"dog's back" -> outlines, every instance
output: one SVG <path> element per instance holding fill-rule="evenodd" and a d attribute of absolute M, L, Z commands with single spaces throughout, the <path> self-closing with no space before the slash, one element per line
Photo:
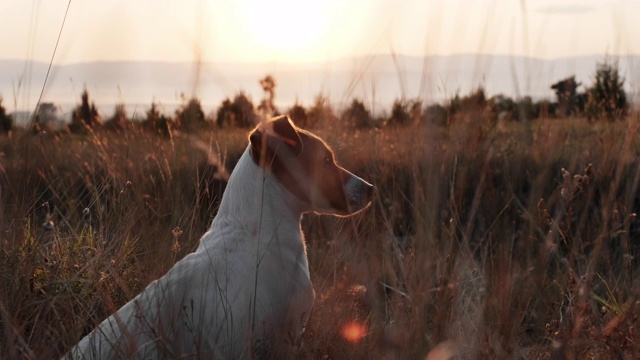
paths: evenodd
<path fill-rule="evenodd" d="M 75 358 L 215 358 L 232 359 L 262 357 L 289 350 L 297 346 L 313 303 L 314 295 L 310 279 L 305 247 L 300 228 L 301 213 L 314 210 L 348 214 L 363 208 L 370 200 L 372 186 L 335 165 L 332 154 L 321 140 L 296 128 L 285 118 L 270 123 L 268 128 L 258 128 L 252 133 L 251 142 L 232 173 L 218 212 L 196 251 L 175 264 L 164 276 L 150 284 L 142 293 L 104 321 L 72 349 L 69 355 Z M 317 158 L 315 151 L 321 151 L 319 170 L 334 177 L 323 177 L 338 191 L 311 177 L 312 170 L 307 163 Z M 302 145 L 305 140 L 308 153 L 302 153 Z M 331 156 L 331 164 L 327 162 L 327 153 Z M 311 189 L 312 182 L 320 184 Z"/>
<path fill-rule="evenodd" d="M 102 322 L 95 330 L 80 341 L 70 354 L 74 359 L 85 358 L 107 359 L 116 358 L 168 358 L 189 355 L 219 357 L 225 358 L 223 346 L 217 351 L 221 354 L 206 354 L 213 349 L 219 349 L 209 344 L 213 340 L 223 344 L 233 337 L 233 329 L 213 329 L 202 324 L 223 324 L 219 314 L 225 314 L 224 305 L 231 303 L 223 298 L 224 292 L 214 291 L 210 284 L 220 282 L 223 288 L 227 279 L 221 276 L 217 264 L 208 263 L 203 254 L 195 252 L 189 255 L 177 263 L 164 276 L 150 284 L 144 291 L 114 314 Z"/>

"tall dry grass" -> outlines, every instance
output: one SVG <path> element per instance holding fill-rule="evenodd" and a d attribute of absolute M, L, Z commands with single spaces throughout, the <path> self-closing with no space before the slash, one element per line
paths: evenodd
<path fill-rule="evenodd" d="M 356 131 L 339 127 L 315 129 L 334 146 L 340 163 L 377 186 L 377 196 L 370 210 L 347 220 L 307 215 L 304 222 L 312 278 L 317 296 L 304 338 L 303 357 L 343 359 L 382 358 L 393 359 L 424 358 L 430 349 L 445 341 L 463 358 L 638 358 L 638 226 L 635 216 L 640 170 L 636 115 L 624 122 L 588 124 L 586 120 L 544 120 L 487 127 L 471 113 L 465 121 L 443 128 L 426 125 Z M 197 241 L 214 216 L 225 182 L 216 179 L 217 169 L 191 138 L 179 137 L 169 140 L 133 130 L 125 134 L 101 132 L 80 136 L 19 136 L 0 139 L 0 229 L 2 236 L 0 252 L 0 358 L 49 358 L 59 356 L 97 324 L 197 246 Z M 199 139 L 224 158 L 230 170 L 246 145 L 246 133 L 238 129 L 199 134 Z"/>

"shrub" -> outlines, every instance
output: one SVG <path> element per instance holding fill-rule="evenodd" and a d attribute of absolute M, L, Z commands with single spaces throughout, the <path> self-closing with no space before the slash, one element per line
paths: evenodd
<path fill-rule="evenodd" d="M 430 123 L 435 125 L 442 126 L 446 126 L 448 123 L 448 114 L 447 109 L 443 106 L 439 104 L 433 104 L 428 106 L 425 110 L 424 115 L 425 120 Z"/>
<path fill-rule="evenodd" d="M 102 125 L 102 119 L 98 113 L 94 102 L 90 103 L 88 91 L 87 92 L 86 87 L 81 95 L 81 104 L 73 111 L 71 123 L 69 127 L 70 131 L 76 133 L 83 132 L 87 129 Z"/>
<path fill-rule="evenodd" d="M 161 114 L 156 103 L 152 102 L 151 106 L 146 113 L 146 118 L 142 124 L 143 129 L 150 130 L 162 136 L 167 138 L 171 137 L 171 131 L 173 127 L 173 122 L 171 118 Z"/>
<path fill-rule="evenodd" d="M 54 103 L 48 102 L 43 102 L 38 106 L 34 120 L 32 131 L 35 133 L 39 133 L 44 130 L 50 131 L 49 130 L 55 127 L 55 123 L 59 120 L 57 114 L 57 108 Z"/>
<path fill-rule="evenodd" d="M 496 119 L 504 119 L 513 120 L 516 116 L 517 111 L 517 106 L 516 102 L 512 99 L 504 95 L 500 94 L 494 96 L 488 100 L 487 106 L 492 115 Z"/>
<path fill-rule="evenodd" d="M 517 110 L 518 108 L 517 119 L 527 121 L 539 117 L 539 109 L 537 109 L 531 97 L 530 96 L 526 96 L 522 98 L 517 102 Z"/>
<path fill-rule="evenodd" d="M 176 113 L 177 124 L 181 130 L 188 132 L 192 132 L 205 123 L 205 116 L 201 106 L 201 103 L 199 99 L 195 97 L 191 97 Z"/>
<path fill-rule="evenodd" d="M 557 105 L 558 104 L 554 103 L 547 99 L 543 99 L 535 102 L 534 105 L 539 118 L 548 118 L 555 117 Z"/>
<path fill-rule="evenodd" d="M 610 121 L 621 118 L 625 115 L 628 110 L 626 95 L 623 88 L 625 79 L 620 76 L 617 61 L 612 63 L 607 60 L 603 63 L 598 63 L 596 67 L 595 82 L 592 87 L 587 90 L 588 98 L 586 107 L 589 119 L 604 117 Z"/>
<path fill-rule="evenodd" d="M 317 95 L 313 104 L 307 113 L 308 118 L 309 126 L 313 127 L 320 126 L 331 126 L 335 123 L 337 118 L 334 113 L 333 109 L 327 97 L 321 95 Z"/>
<path fill-rule="evenodd" d="M 577 89 L 581 84 L 575 80 L 575 76 L 571 76 L 552 84 L 551 89 L 555 90 L 558 106 L 558 116 L 565 117 L 575 115 L 581 111 L 584 104 L 580 102 L 580 97 L 578 96 Z"/>
<path fill-rule="evenodd" d="M 407 125 L 411 123 L 419 123 L 421 119 L 422 115 L 422 101 L 418 99 L 407 100 L 405 99 L 396 99 L 393 104 L 390 117 L 387 122 L 388 125 Z"/>
<path fill-rule="evenodd" d="M 233 101 L 226 99 L 221 104 L 216 113 L 216 123 L 220 128 L 231 127 L 240 127 L 247 128 L 255 126 L 257 122 L 257 116 L 252 102 L 244 92 L 240 92 L 234 97 Z"/>
<path fill-rule="evenodd" d="M 357 99 L 353 99 L 351 105 L 343 112 L 342 117 L 343 122 L 348 125 L 357 128 L 367 128 L 372 127 L 373 123 L 369 110 L 365 106 L 362 101 Z"/>
<path fill-rule="evenodd" d="M 130 124 L 127 118 L 126 108 L 123 102 L 115 105 L 114 115 L 106 121 L 104 125 L 105 129 L 110 130 L 124 130 L 130 127 Z"/>
<path fill-rule="evenodd" d="M 13 120 L 11 116 L 7 114 L 5 109 L 2 105 L 2 98 L 0 98 L 0 134 L 4 133 L 8 133 L 12 130 L 13 124 Z"/>
<path fill-rule="evenodd" d="M 446 106 L 447 114 L 447 119 L 449 126 L 452 121 L 458 121 L 461 119 L 477 118 L 477 116 L 485 113 L 489 105 L 483 87 L 479 87 L 467 95 L 461 98 L 457 93 L 452 99 L 451 98 Z"/>
<path fill-rule="evenodd" d="M 294 122 L 294 123 L 303 128 L 310 128 L 312 127 L 309 121 L 309 118 L 306 111 L 305 107 L 301 105 L 296 101 L 296 102 L 287 112 L 289 116 Z"/>

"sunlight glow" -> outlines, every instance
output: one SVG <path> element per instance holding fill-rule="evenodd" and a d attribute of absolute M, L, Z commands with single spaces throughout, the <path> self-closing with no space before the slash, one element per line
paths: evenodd
<path fill-rule="evenodd" d="M 279 0 L 264 2 L 252 2 L 247 10 L 247 26 L 249 33 L 259 45 L 276 52 L 281 51 L 290 52 L 303 51 L 318 46 L 323 36 L 327 31 L 328 23 L 325 3 L 321 1 Z"/>
<path fill-rule="evenodd" d="M 468 53 L 521 55 L 552 59 L 562 57 L 602 54 L 634 54 L 640 52 L 635 36 L 640 26 L 633 16 L 640 11 L 640 2 L 585 0 L 579 2 L 564 0 L 538 0 L 534 2 L 501 2 L 497 8 L 495 0 L 468 1 L 464 0 L 397 1 L 379 0 L 315 0 L 229 1 L 115 0 L 109 1 L 88 0 L 72 3 L 54 62 L 67 64 L 94 61 L 193 61 L 196 47 L 201 60 L 219 62 L 274 62 L 285 63 L 314 62 L 391 52 L 413 56 L 464 54 Z M 0 41 L 3 45 L 2 59 L 28 59 L 49 62 L 69 0 L 27 1 L 0 1 L 0 13 L 13 14 L 0 22 Z"/>

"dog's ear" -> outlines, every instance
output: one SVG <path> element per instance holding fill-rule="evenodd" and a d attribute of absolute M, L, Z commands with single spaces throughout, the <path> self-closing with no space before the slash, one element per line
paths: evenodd
<path fill-rule="evenodd" d="M 270 164 L 276 156 L 285 158 L 298 156 L 302 150 L 302 142 L 294 123 L 286 116 L 282 116 L 270 121 L 266 122 L 259 125 L 252 131 L 249 137 L 251 145 L 251 154 L 256 163 L 264 167 L 265 164 Z"/>

